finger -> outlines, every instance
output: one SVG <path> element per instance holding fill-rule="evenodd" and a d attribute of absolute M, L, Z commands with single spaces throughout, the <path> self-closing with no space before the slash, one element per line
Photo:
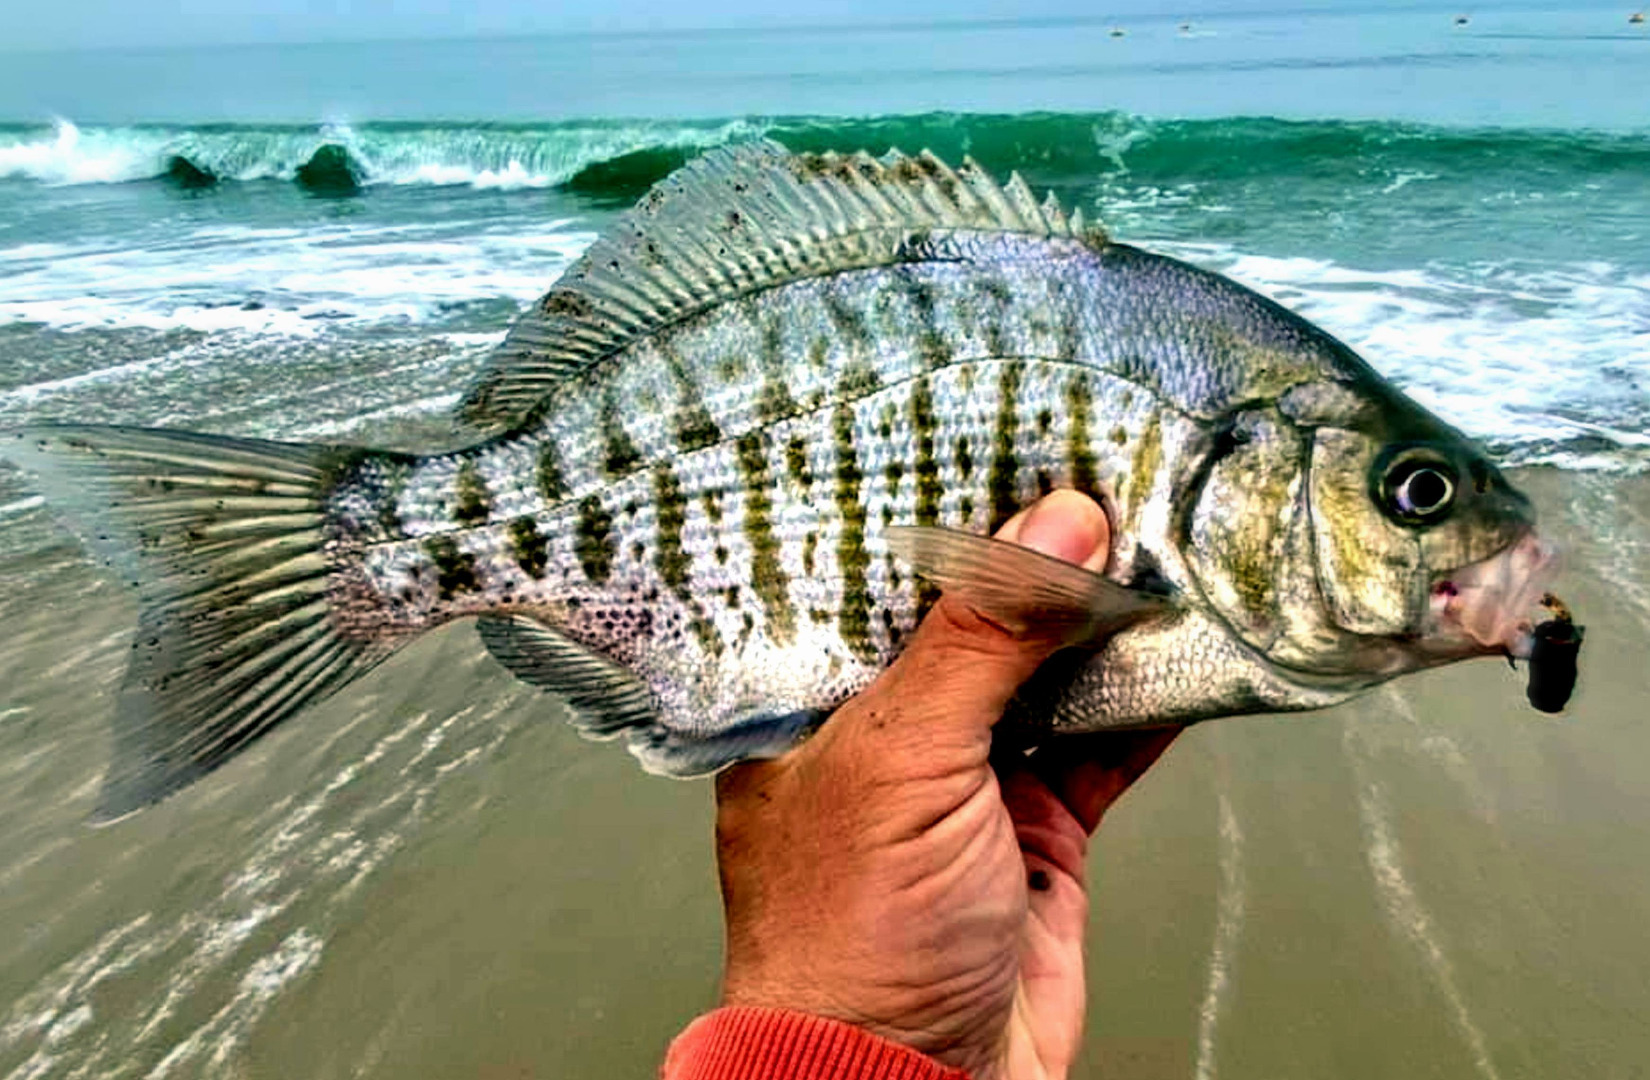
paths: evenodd
<path fill-rule="evenodd" d="M 1029 508 L 1015 515 L 996 533 L 999 539 L 1009 540 L 1055 558 L 1074 563 L 1096 571 L 1103 570 L 1109 556 L 1109 522 L 1100 506 L 1091 499 L 1075 491 L 1063 489 L 1051 493 Z"/>
<path fill-rule="evenodd" d="M 1089 837 L 1071 810 L 1053 789 L 1025 763 L 1008 769 L 997 768 L 1003 802 L 1013 823 L 1028 871 L 1028 888 L 1033 892 L 1048 891 L 1050 869 L 1081 881 Z"/>
<path fill-rule="evenodd" d="M 960 600 L 949 596 L 942 598 L 912 638 L 905 652 L 873 689 L 899 693 L 900 700 L 933 719 L 953 717 L 960 723 L 987 729 L 997 720 L 1014 692 L 1060 644 L 1057 638 L 1013 634 L 978 615 Z M 1105 514 L 1093 500 L 1070 490 L 1051 494 L 1009 520 L 996 536 L 1066 561 L 1094 568 L 1103 567 L 1109 553 L 1109 531 Z"/>
<path fill-rule="evenodd" d="M 1029 760 L 1033 768 L 1088 834 L 1093 832 L 1104 814 L 1138 778 L 1150 768 L 1175 740 L 1182 727 L 1172 727 L 1139 731 L 1104 732 L 1062 738 L 1043 745 Z"/>
<path fill-rule="evenodd" d="M 1088 905 L 1085 867 L 1089 836 L 1067 807 L 1029 768 L 1020 768 L 1002 779 L 1003 799 L 1013 821 L 1024 864 L 1027 913 L 1020 957 L 1022 985 L 1032 1010 L 1071 1008 L 1074 1001 L 1080 1006 L 1083 981 L 1083 943 L 1087 926 Z"/>

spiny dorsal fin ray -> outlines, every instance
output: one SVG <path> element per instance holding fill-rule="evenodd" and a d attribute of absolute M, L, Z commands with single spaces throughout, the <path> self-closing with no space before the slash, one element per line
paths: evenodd
<path fill-rule="evenodd" d="M 808 277 L 895 263 L 904 259 L 910 236 L 932 230 L 1001 231 L 1105 243 L 1103 232 L 1085 229 L 1079 213 L 1067 218 L 1052 197 L 1041 207 L 1018 175 L 1000 185 L 968 158 L 954 171 L 929 152 L 911 158 L 895 151 L 877 160 L 866 154 L 791 154 L 773 141 L 715 149 L 660 182 L 574 265 L 536 305 L 518 320 L 461 406 L 463 418 L 486 431 L 504 431 L 526 422 L 554 387 L 639 338 L 734 297 Z"/>

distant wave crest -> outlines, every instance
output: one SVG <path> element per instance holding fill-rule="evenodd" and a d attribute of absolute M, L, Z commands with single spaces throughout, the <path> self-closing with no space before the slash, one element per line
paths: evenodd
<path fill-rule="evenodd" d="M 586 168 L 648 148 L 680 148 L 682 156 L 756 131 L 743 121 L 698 124 L 601 122 L 523 126 L 386 124 L 305 126 L 83 126 L 61 119 L 50 127 L 0 126 L 0 178 L 56 185 L 127 183 L 164 178 L 174 171 L 177 158 L 220 181 L 292 180 L 323 146 L 341 146 L 362 169 L 365 183 L 513 189 L 550 187 L 571 180 Z"/>

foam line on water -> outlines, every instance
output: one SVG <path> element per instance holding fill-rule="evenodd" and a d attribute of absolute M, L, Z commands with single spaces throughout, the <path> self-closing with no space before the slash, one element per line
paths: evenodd
<path fill-rule="evenodd" d="M 0 504 L 0 519 L 25 513 L 44 506 L 44 499 L 40 496 L 30 496 L 22 499 Z"/>
<path fill-rule="evenodd" d="M 16 1001 L 4 1026 L 0 1026 L 0 1050 L 33 1039 L 35 1044 L 30 1056 L 8 1074 L 4 1080 L 36 1080 L 52 1073 L 60 1060 L 77 1056 L 78 1040 L 89 1026 L 95 1046 L 97 1026 L 92 997 L 100 986 L 133 970 L 138 964 L 161 955 L 179 940 L 180 931 L 144 937 L 142 933 L 155 919 L 146 912 L 106 932 L 86 952 L 60 966 L 45 981 Z"/>
<path fill-rule="evenodd" d="M 1217 1074 L 1217 1037 L 1219 1023 L 1230 995 L 1236 953 L 1246 914 L 1246 884 L 1243 859 L 1244 837 L 1232 805 L 1228 767 L 1223 756 L 1218 759 L 1217 792 L 1220 846 L 1216 925 L 1210 950 L 1204 996 L 1199 1007 L 1197 1045 L 1194 1074 L 1195 1080 L 1214 1080 Z"/>
<path fill-rule="evenodd" d="M 10 1047 L 27 1036 L 44 1030 L 62 1013 L 76 1004 L 77 997 L 98 984 L 110 970 L 106 962 L 126 941 L 152 921 L 152 916 L 145 912 L 119 926 L 107 930 L 85 952 L 60 966 L 42 986 L 18 999 L 12 1006 L 4 1024 L 0 1026 L 0 1047 Z"/>
<path fill-rule="evenodd" d="M 1356 722 L 1343 725 L 1343 747 L 1356 777 L 1358 807 L 1365 838 L 1365 855 L 1375 888 L 1388 920 L 1414 948 L 1448 1008 L 1453 1025 L 1466 1046 L 1477 1075 L 1484 1080 L 1501 1080 L 1484 1034 L 1474 1020 L 1435 925 L 1405 869 L 1403 851 L 1391 824 L 1391 814 L 1383 788 L 1370 772 Z"/>
<path fill-rule="evenodd" d="M 1579 478 L 1570 489 L 1569 512 L 1582 527 L 1578 559 L 1597 567 L 1599 579 L 1608 582 L 1614 596 L 1630 605 L 1641 626 L 1650 627 L 1650 583 L 1645 574 L 1645 567 L 1650 566 L 1650 516 L 1608 480 L 1593 477 Z"/>
<path fill-rule="evenodd" d="M 1404 692 L 1397 684 L 1388 683 L 1380 689 L 1379 694 L 1394 715 L 1403 721 L 1403 733 L 1399 736 L 1405 747 L 1419 746 L 1429 757 L 1460 789 L 1478 818 L 1494 830 L 1500 818 L 1497 799 L 1472 758 L 1464 751 L 1454 735 L 1441 727 L 1423 722 Z M 1366 725 L 1360 736 L 1366 751 L 1378 737 L 1376 725 Z"/>
<path fill-rule="evenodd" d="M 347 436 L 372 423 L 401 418 L 444 414 L 453 411 L 463 395 L 451 393 L 430 396 L 362 412 L 346 419 L 332 420 L 301 426 L 292 431 L 291 435 L 307 440 L 323 440 Z"/>
<path fill-rule="evenodd" d="M 304 792 L 268 808 L 244 852 L 231 853 L 220 893 L 163 917 L 143 914 L 102 934 L 92 946 L 43 975 L 0 1019 L 0 1052 L 22 1050 L 25 1060 L 5 1080 L 32 1080 L 47 1075 L 128 1075 L 133 1061 L 157 1061 L 147 1076 L 240 1075 L 245 1044 L 274 1001 L 301 983 L 320 961 L 333 926 L 361 916 L 348 905 L 365 882 L 404 845 L 426 818 L 435 791 L 450 778 L 484 763 L 503 746 L 518 723 L 507 711 L 517 698 L 511 694 L 439 717 L 422 711 L 382 734 Z M 120 976 L 143 980 L 142 1007 L 121 1015 L 98 1013 L 95 990 Z M 394 707 L 365 694 L 352 729 L 365 713 Z M 175 1029 L 180 1017 L 207 1017 L 182 1034 Z"/>
<path fill-rule="evenodd" d="M 253 904 L 249 910 L 218 919 L 203 919 L 197 916 L 184 919 L 189 936 L 196 940 L 194 951 L 174 971 L 161 998 L 137 1032 L 136 1041 L 148 1040 L 164 1022 L 170 1019 L 179 1005 L 197 990 L 200 984 L 241 948 L 254 932 L 283 911 L 295 897 L 289 896 L 280 902 Z"/>
<path fill-rule="evenodd" d="M 1551 266 L 1428 266 L 1375 271 L 1313 258 L 1260 255 L 1226 245 L 1166 243 L 1154 247 L 1230 275 L 1285 303 L 1352 345 L 1386 376 L 1468 434 L 1492 443 L 1513 464 L 1549 463 L 1571 468 L 1633 470 L 1650 467 L 1650 354 L 1642 346 L 1650 332 L 1650 276 L 1605 262 Z M 404 326 L 411 332 L 476 330 L 468 305 L 488 305 L 480 323 L 502 332 L 510 313 L 535 299 L 593 240 L 595 233 L 576 219 L 558 218 L 507 225 L 444 221 L 437 226 L 332 224 L 304 230 L 207 225 L 159 248 L 91 243 L 66 253 L 19 255 L 17 249 L 0 251 L 8 273 L 0 320 L 39 323 L 60 329 L 179 331 L 318 340 L 351 330 Z M 142 376 L 171 361 L 151 359 L 47 379 L 4 392 L 13 402 L 71 393 L 88 382 Z"/>
<path fill-rule="evenodd" d="M 275 950 L 255 960 L 243 975 L 233 997 L 208 1021 L 175 1045 L 159 1063 L 146 1074 L 146 1080 L 161 1080 L 188 1062 L 205 1055 L 209 1074 L 222 1074 L 231 1056 L 282 989 L 314 967 L 319 961 L 323 948 L 321 940 L 306 928 L 301 927 L 286 937 Z"/>
<path fill-rule="evenodd" d="M 101 383 L 119 383 L 129 381 L 135 376 L 169 373 L 211 362 L 214 358 L 204 353 L 192 353 L 185 350 L 143 360 L 129 362 L 61 378 L 21 385 L 0 393 L 0 405 L 12 407 L 29 407 L 49 398 L 73 393 Z"/>

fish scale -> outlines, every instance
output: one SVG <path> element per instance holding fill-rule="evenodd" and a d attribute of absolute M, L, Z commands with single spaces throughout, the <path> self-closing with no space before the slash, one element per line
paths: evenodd
<path fill-rule="evenodd" d="M 373 562 L 389 570 L 373 586 L 389 594 L 416 582 L 430 624 L 513 604 L 554 617 L 570 637 L 649 673 L 661 698 L 675 691 L 712 731 L 727 725 L 755 694 L 771 691 L 777 670 L 808 670 L 806 659 L 822 651 L 841 662 L 840 695 L 858 689 L 894 656 L 934 595 L 896 561 L 885 539 L 888 527 L 923 523 L 978 530 L 988 527 L 998 489 L 1017 507 L 1050 487 L 1072 486 L 1078 460 L 1088 458 L 1097 483 L 1128 474 L 1148 414 L 1118 407 L 1135 386 L 1071 361 L 955 360 L 866 395 L 756 429 L 756 433 L 635 467 L 631 474 L 591 486 L 613 524 L 606 542 L 616 554 L 607 577 L 594 581 L 580 552 L 582 515 L 577 495 L 532 517 L 552 553 L 542 575 L 527 574 L 509 555 L 507 527 L 497 524 L 446 532 L 477 564 L 475 587 L 444 594 L 424 547 L 399 541 L 376 546 L 395 556 Z M 919 514 L 918 393 L 930 400 L 934 506 Z M 1072 426 L 1074 393 L 1115 419 L 1110 432 Z M 598 474 L 603 441 L 587 437 L 558 449 L 563 460 L 587 459 L 586 472 Z M 1000 426 L 1010 437 L 1007 446 L 986 446 L 965 471 L 959 446 Z M 784 450 L 792 438 L 802 439 L 807 489 L 792 481 Z M 520 462 L 541 436 L 529 435 L 494 450 L 496 460 Z M 754 520 L 773 533 L 774 556 L 764 563 L 751 534 Z M 647 634 L 634 637 L 636 618 L 614 623 L 614 609 L 652 612 Z M 456 490 L 458 470 L 445 462 L 426 483 Z M 662 559 L 667 537 L 686 564 L 672 577 Z M 640 446 L 657 431 L 632 422 L 625 434 Z M 1113 500 L 1124 517 L 1131 513 L 1127 484 Z M 859 507 L 864 522 L 849 527 L 842 506 Z M 741 438 L 758 447 L 759 465 L 740 452 Z M 735 675 L 718 681 L 702 675 L 721 664 Z M 498 494 L 524 500 L 529 494 L 519 483 Z M 671 499 L 660 499 L 659 476 L 667 477 Z M 520 476 L 495 463 L 482 473 Z M 860 479 L 843 491 L 845 465 Z M 1006 381 L 1018 387 L 1010 402 L 1002 395 Z M 839 431 L 844 408 L 849 419 L 846 440 Z M 673 513 L 680 520 L 667 531 L 660 523 Z M 809 700 L 818 701 L 812 682 L 804 682 Z"/>
<path fill-rule="evenodd" d="M 118 817 L 183 786 L 432 626 L 472 616 L 488 651 L 518 678 L 563 696 L 586 735 L 623 738 L 646 769 L 682 777 L 785 751 L 891 662 L 942 588 L 1006 628 L 1054 634 L 1073 646 L 1019 692 L 1007 722 L 1040 732 L 1152 726 L 1249 711 L 1321 708 L 1403 671 L 1524 645 L 1508 612 L 1543 561 L 1528 505 L 1460 435 L 1391 388 L 1348 348 L 1283 308 L 1219 276 L 1115 242 L 1024 186 L 923 156 L 792 155 L 769 143 L 716 151 L 661 182 L 516 322 L 459 411 L 478 433 L 473 446 L 435 457 L 87 425 L 31 430 L 17 452 L 61 480 L 63 502 L 90 522 L 88 542 L 138 585 L 142 624 L 115 716 L 117 752 L 100 812 Z M 984 538 L 1044 493 L 1067 487 L 1097 499 L 1111 524 L 1110 559 L 1100 574 Z"/>
<path fill-rule="evenodd" d="M 912 379 L 942 351 L 945 364 L 962 365 L 1006 346 L 1019 356 L 1050 355 L 1072 344 L 1058 339 L 1048 319 L 1040 332 L 1024 320 L 1012 323 L 978 317 L 978 298 L 1019 288 L 1026 294 L 1050 291 L 1045 278 L 1016 282 L 995 268 L 938 266 L 908 268 L 893 285 L 868 272 L 807 281 L 772 292 L 761 301 L 726 306 L 643 346 L 612 368 L 612 378 L 569 395 L 539 429 L 480 453 L 476 463 L 495 505 L 494 521 L 544 507 L 545 501 L 530 483 L 522 455 L 538 453 L 542 442 L 553 442 L 570 498 L 579 499 L 611 482 L 612 428 L 635 453 L 629 468 L 640 469 L 691 451 L 656 411 L 610 412 L 610 401 L 669 400 L 673 393 L 702 408 L 723 439 L 734 439 L 774 421 L 760 406 L 775 397 L 825 410 L 871 386 Z M 435 459 L 412 477 L 398 507 L 410 535 L 452 531 L 458 499 L 458 468 L 453 462 Z M 824 365 L 792 365 L 777 396 L 752 377 L 750 357 L 763 349 L 764 327 L 790 326 L 790 343 L 822 343 Z M 856 433 L 873 483 L 891 460 L 916 470 L 915 439 L 903 419 L 909 416 L 909 402 L 877 398 L 901 418 L 899 443 L 875 438 L 876 428 Z M 1026 411 L 1062 409 L 1064 402 L 1039 393 L 1025 400 Z M 842 331 L 842 325 L 877 327 L 874 352 L 864 339 Z M 1025 427 L 1025 416 L 1013 416 L 1015 430 Z"/>

